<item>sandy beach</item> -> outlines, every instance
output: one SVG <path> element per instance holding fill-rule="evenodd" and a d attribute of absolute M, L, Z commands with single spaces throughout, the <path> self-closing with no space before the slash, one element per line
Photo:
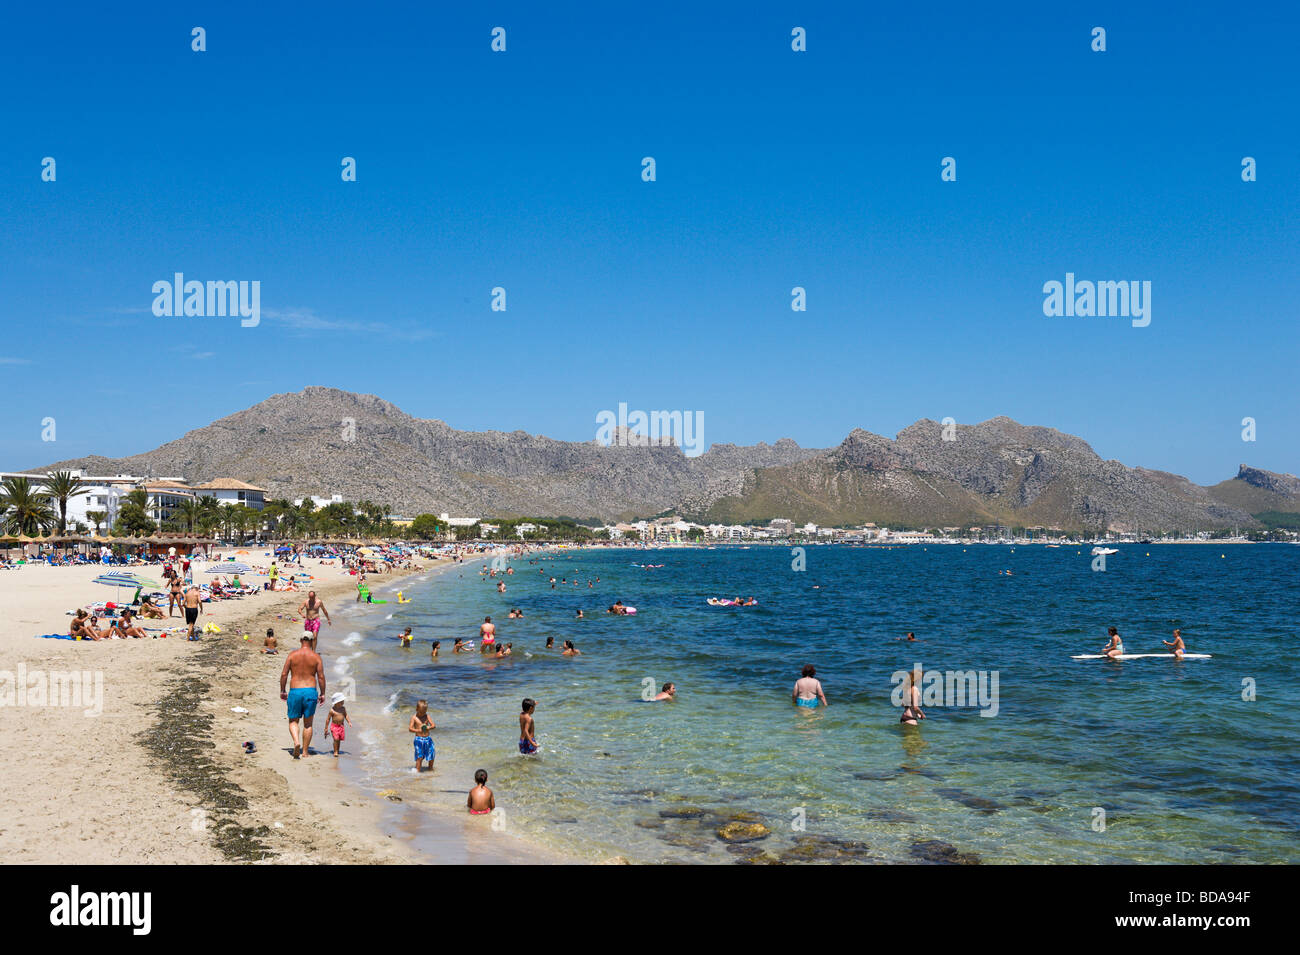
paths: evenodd
<path fill-rule="evenodd" d="M 216 623 L 222 631 L 191 643 L 178 633 L 154 640 L 152 631 L 181 625 L 180 617 L 146 622 L 149 638 L 92 642 L 35 638 L 36 634 L 67 631 L 67 610 L 112 596 L 113 590 L 91 582 L 104 568 L 31 565 L 0 573 L 0 601 L 7 610 L 0 624 L 0 691 L 20 683 L 49 685 L 51 673 L 76 673 L 86 688 L 102 687 L 102 705 L 89 693 L 73 707 L 38 701 L 34 693 L 0 707 L 0 752 L 8 782 L 0 793 L 0 845 L 10 862 L 45 864 L 317 862 L 366 864 L 429 861 L 504 863 L 560 861 L 498 834 L 467 829 L 459 819 L 419 820 L 419 850 L 411 845 L 416 822 L 392 794 L 366 793 L 349 783 L 322 740 L 323 710 L 318 715 L 313 745 L 321 754 L 294 762 L 277 684 L 286 651 L 296 647 L 301 624 L 292 619 L 304 593 L 273 592 L 206 605 L 199 623 Z M 307 559 L 304 568 L 316 576 L 314 587 L 332 613 L 355 600 L 355 581 L 334 563 Z M 427 575 L 452 564 L 426 561 L 423 570 L 372 576 L 372 586 L 386 590 L 412 572 Z M 321 646 L 329 673 L 330 645 L 342 637 L 338 623 L 322 627 Z M 275 627 L 282 653 L 260 654 L 265 628 Z M 132 568 L 157 579 L 160 566 Z M 257 744 L 253 755 L 242 751 L 246 739 Z"/>

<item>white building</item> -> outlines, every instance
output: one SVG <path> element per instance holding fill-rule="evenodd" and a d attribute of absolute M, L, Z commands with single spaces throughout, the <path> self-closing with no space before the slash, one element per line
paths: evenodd
<path fill-rule="evenodd" d="M 196 499 L 196 491 L 182 481 L 171 478 L 145 482 L 142 487 L 148 495 L 148 505 L 145 511 L 151 519 L 158 522 L 171 519 L 180 505 L 187 501 Z"/>
<path fill-rule="evenodd" d="M 471 527 L 479 523 L 482 519 L 469 517 L 451 517 L 446 513 L 441 513 L 439 519 L 449 527 Z"/>
<path fill-rule="evenodd" d="M 200 497 L 209 496 L 216 498 L 219 504 L 242 504 L 259 511 L 265 507 L 264 489 L 235 479 L 222 478 L 198 485 L 194 489 Z"/>
<path fill-rule="evenodd" d="M 332 494 L 329 498 L 312 495 L 307 498 L 300 498 L 296 499 L 292 502 L 295 507 L 301 507 L 305 500 L 311 500 L 317 510 L 333 504 L 341 504 L 345 502 L 341 494 Z"/>
<path fill-rule="evenodd" d="M 89 517 L 89 511 L 103 512 L 107 516 L 100 522 L 99 529 L 104 532 L 115 522 L 121 502 L 127 494 L 140 488 L 147 483 L 168 484 L 184 487 L 180 479 L 166 478 L 151 482 L 133 475 L 96 476 L 88 475 L 81 469 L 69 469 L 70 473 L 81 480 L 80 490 L 85 492 L 69 498 L 67 502 L 67 526 L 72 529 L 80 522 L 92 531 L 96 530 L 96 522 Z M 0 480 L 8 478 L 27 478 L 35 491 L 44 492 L 48 474 L 25 472 L 0 472 Z M 57 501 L 53 506 L 57 514 Z"/>

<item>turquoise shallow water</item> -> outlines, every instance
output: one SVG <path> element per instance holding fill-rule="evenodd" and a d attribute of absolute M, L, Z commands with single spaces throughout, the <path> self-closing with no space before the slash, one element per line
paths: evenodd
<path fill-rule="evenodd" d="M 365 786 L 413 788 L 406 721 L 417 697 L 428 697 L 437 724 L 438 770 L 418 780 L 417 803 L 431 811 L 459 811 L 474 768 L 485 767 L 504 813 L 498 823 L 527 839 L 593 859 L 618 853 L 636 861 L 737 861 L 761 851 L 765 858 L 901 861 L 973 859 L 989 862 L 1295 862 L 1300 818 L 1294 611 L 1300 596 L 1300 548 L 1283 545 L 1124 545 L 1099 574 L 1085 548 L 982 546 L 808 547 L 806 572 L 794 572 L 789 548 L 588 551 L 515 561 L 503 595 L 470 564 L 409 588 L 407 603 L 343 647 L 362 701 L 393 702 L 390 713 L 372 712 L 358 743 Z M 998 675 L 997 715 L 984 718 L 975 707 L 931 705 L 919 730 L 899 727 L 891 676 L 918 663 L 927 671 L 972 670 Z M 1073 661 L 1070 654 L 1098 652 L 1112 623 L 1131 652 L 1159 652 L 1174 626 L 1182 628 L 1190 650 L 1215 654 L 1212 660 Z M 453 635 L 474 636 L 485 613 L 516 652 L 507 662 L 450 653 Z M 824 711 L 799 711 L 789 703 L 790 686 L 808 661 L 816 665 L 832 705 Z M 762 821 L 773 834 L 743 848 L 727 847 L 715 831 L 736 813 Z M 536 697 L 541 756 L 522 759 L 516 750 L 519 700 Z M 639 699 L 646 682 L 678 684 L 678 702 L 650 705 Z M 542 649 L 547 636 L 575 639 L 584 656 L 570 660 Z M 706 596 L 756 595 L 758 608 L 709 608 Z M 618 598 L 639 609 L 635 617 L 609 617 L 603 609 Z M 393 636 L 406 624 L 414 628 L 415 648 L 402 651 Z M 1258 699 L 1243 701 L 1243 681 L 1254 681 Z M 427 655 L 433 637 L 444 643 L 438 662 Z M 550 575 L 581 581 L 550 589 Z M 524 609 L 524 620 L 505 619 L 512 606 Z M 911 645 L 897 639 L 910 629 L 920 638 Z"/>

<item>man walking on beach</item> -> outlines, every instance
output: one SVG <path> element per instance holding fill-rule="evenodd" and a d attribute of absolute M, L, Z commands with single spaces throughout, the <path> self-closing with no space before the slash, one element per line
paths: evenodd
<path fill-rule="evenodd" d="M 304 632 L 310 632 L 312 650 L 316 652 L 320 625 L 320 616 L 323 612 L 327 621 L 332 627 L 332 619 L 324 605 L 317 596 L 315 591 L 311 590 L 299 608 L 299 613 L 304 615 Z"/>
<path fill-rule="evenodd" d="M 195 629 L 198 617 L 202 611 L 201 589 L 196 585 L 192 585 L 185 593 L 183 600 L 185 619 L 188 629 L 187 637 L 191 640 L 195 639 Z"/>
<path fill-rule="evenodd" d="M 305 631 L 301 637 L 301 646 L 287 656 L 280 678 L 280 697 L 287 702 L 287 714 L 295 759 L 308 755 L 315 711 L 324 697 L 326 686 L 326 679 L 321 658 L 311 647 L 312 635 Z M 298 722 L 301 718 L 302 722 L 301 733 Z M 286 693 L 286 681 L 290 683 Z"/>

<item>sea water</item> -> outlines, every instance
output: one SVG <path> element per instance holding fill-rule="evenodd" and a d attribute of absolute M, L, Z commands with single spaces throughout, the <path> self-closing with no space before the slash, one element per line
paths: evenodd
<path fill-rule="evenodd" d="M 1075 863 L 1295 862 L 1300 794 L 1295 610 L 1300 600 L 1300 549 L 1292 545 L 1122 545 L 1098 572 L 1087 547 L 920 545 L 893 547 L 807 546 L 803 559 L 778 546 L 567 551 L 512 560 L 513 575 L 485 578 L 479 564 L 458 565 L 425 582 L 404 581 L 408 605 L 393 602 L 349 623 L 363 638 L 341 649 L 368 723 L 350 744 L 360 784 L 374 791 L 398 786 L 413 810 L 461 814 L 475 768 L 487 769 L 499 809 L 494 825 L 531 842 L 593 860 L 616 854 L 641 862 L 953 861 Z M 996 679 L 996 709 L 941 699 L 918 728 L 901 726 L 894 698 L 897 675 L 919 665 L 923 672 L 973 671 Z M 1212 660 L 1076 661 L 1071 654 L 1100 652 L 1110 625 L 1119 627 L 1127 652 L 1161 652 L 1177 626 L 1191 651 L 1213 653 Z M 407 722 L 418 698 L 429 699 L 438 756 L 435 771 L 415 777 Z M 815 665 L 831 706 L 813 711 L 791 706 L 791 686 L 807 663 Z M 524 696 L 535 697 L 539 755 L 518 754 L 518 714 Z M 506 660 L 485 659 L 477 650 L 478 625 L 489 614 L 514 654 Z M 720 839 L 718 830 L 733 820 L 761 823 L 771 834 L 737 846 Z M 679 689 L 673 703 L 645 703 L 644 691 L 670 681 Z M 714 607 L 707 597 L 756 596 L 757 607 Z M 604 610 L 617 599 L 638 609 L 634 616 L 610 616 Z M 475 639 L 474 653 L 452 654 L 455 636 Z M 403 650 L 395 635 L 409 624 L 416 642 Z M 582 656 L 561 657 L 563 640 L 574 639 Z M 442 640 L 439 659 L 428 656 L 432 639 Z"/>

